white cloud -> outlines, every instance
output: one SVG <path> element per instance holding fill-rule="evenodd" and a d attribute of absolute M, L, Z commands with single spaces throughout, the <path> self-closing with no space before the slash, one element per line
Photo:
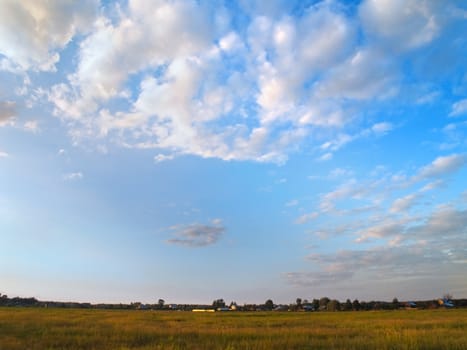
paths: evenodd
<path fill-rule="evenodd" d="M 154 161 L 157 163 L 174 159 L 174 156 L 170 155 L 159 154 L 154 157 Z"/>
<path fill-rule="evenodd" d="M 392 97 L 397 91 L 397 76 L 393 62 L 383 53 L 365 48 L 358 51 L 346 61 L 331 69 L 327 77 L 317 84 L 317 96 L 321 98 L 347 98 L 359 100 L 363 100 L 376 97 L 381 98 Z"/>
<path fill-rule="evenodd" d="M 441 156 L 437 158 L 430 164 L 426 166 L 421 169 L 416 177 L 418 179 L 423 179 L 437 177 L 446 175 L 457 171 L 464 166 L 467 162 L 467 157 L 462 154 L 454 154 L 447 156 Z"/>
<path fill-rule="evenodd" d="M 319 213 L 317 212 L 312 212 L 300 216 L 300 217 L 296 219 L 295 223 L 298 224 L 304 224 L 315 219 L 319 217 Z"/>
<path fill-rule="evenodd" d="M 449 115 L 450 116 L 457 116 L 462 115 L 467 113 L 467 99 L 463 99 L 453 104 L 452 107 L 451 111 Z"/>
<path fill-rule="evenodd" d="M 241 39 L 237 33 L 233 32 L 229 32 L 228 34 L 219 40 L 219 47 L 224 51 L 230 53 L 234 51 L 237 51 L 244 48 L 244 45 Z"/>
<path fill-rule="evenodd" d="M 0 158 L 5 158 L 9 157 L 9 154 L 3 151 L 0 151 Z"/>
<path fill-rule="evenodd" d="M 404 197 L 396 199 L 393 203 L 390 209 L 390 212 L 395 213 L 407 212 L 407 211 L 411 209 L 411 207 L 415 205 L 417 201 L 420 197 L 420 194 L 411 194 Z"/>
<path fill-rule="evenodd" d="M 371 136 L 376 137 L 382 136 L 394 129 L 393 123 L 385 122 L 375 123 L 372 127 L 362 129 L 361 131 L 357 133 L 352 135 L 344 133 L 338 133 L 337 135 L 325 142 L 320 145 L 319 148 L 322 151 L 336 151 L 348 144 L 364 138 L 371 137 Z M 318 160 L 328 160 L 332 158 L 332 152 L 328 152 L 322 155 Z"/>
<path fill-rule="evenodd" d="M 440 188 L 444 186 L 445 186 L 445 181 L 441 180 L 437 180 L 427 184 L 420 189 L 420 192 L 425 192 Z"/>
<path fill-rule="evenodd" d="M 202 247 L 212 245 L 216 243 L 226 231 L 225 227 L 222 224 L 222 220 L 218 219 L 213 219 L 210 224 L 205 225 L 196 223 L 187 225 L 177 225 L 170 228 L 170 233 L 174 238 L 169 239 L 165 242 L 172 244 L 190 247 Z"/>
<path fill-rule="evenodd" d="M 390 217 L 374 225 L 364 228 L 357 232 L 357 237 L 355 241 L 357 243 L 364 243 L 372 239 L 392 239 L 393 237 L 397 237 L 404 232 L 405 228 L 404 224 L 407 223 L 402 220 L 398 220 L 394 218 Z"/>
<path fill-rule="evenodd" d="M 441 3 L 434 1 L 400 0 L 365 0 L 360 7 L 360 17 L 367 35 L 372 38 L 381 45 L 386 45 L 395 50 L 405 50 L 419 47 L 427 44 L 433 40 L 439 33 L 441 24 L 437 14 L 442 13 Z"/>
<path fill-rule="evenodd" d="M 291 284 L 305 286 L 327 284 L 335 284 L 344 279 L 353 279 L 360 275 L 364 275 L 366 279 L 383 280 L 418 277 L 438 278 L 437 274 L 443 270 L 448 274 L 461 279 L 465 271 L 456 267 L 460 263 L 465 264 L 465 251 L 467 247 L 465 238 L 467 223 L 467 211 L 453 208 L 448 206 L 440 208 L 424 218 L 410 218 L 404 221 L 389 221 L 367 228 L 364 235 L 361 231 L 359 241 L 362 242 L 369 238 L 383 238 L 388 240 L 387 244 L 373 246 L 367 249 L 359 249 L 355 250 L 347 249 L 332 253 L 325 254 L 317 253 L 310 254 L 307 258 L 316 268 L 307 272 L 288 272 L 285 277 Z"/>
<path fill-rule="evenodd" d="M 371 127 L 372 131 L 378 134 L 384 134 L 392 130 L 393 130 L 393 125 L 390 123 L 386 122 L 383 122 L 375 124 Z"/>
<path fill-rule="evenodd" d="M 318 158 L 316 159 L 319 161 L 328 161 L 332 159 L 333 157 L 333 153 L 329 152 L 325 153 Z"/>
<path fill-rule="evenodd" d="M 393 124 L 371 118 L 372 126 L 364 116 L 366 100 L 373 99 L 382 101 L 396 96 L 402 83 L 400 61 L 372 39 L 380 38 L 385 45 L 403 36 L 408 47 L 419 47 L 436 36 L 438 31 L 433 29 L 432 35 L 408 38 L 397 27 L 394 34 L 386 28 L 388 24 L 416 22 L 412 28 L 426 28 L 425 21 L 434 11 L 432 5 L 424 3 L 421 10 L 412 2 L 393 5 L 368 1 L 361 4 L 360 18 L 349 16 L 345 4 L 326 0 L 312 5 L 278 3 L 274 5 L 244 4 L 239 7 L 253 11 L 243 24 L 244 28 L 235 30 L 230 26 L 237 14 L 218 4 L 187 0 L 163 1 L 131 0 L 109 8 L 91 0 L 79 4 L 65 5 L 58 1 L 39 1 L 30 6 L 7 0 L 5 5 L 13 19 L 0 25 L 12 32 L 21 22 L 20 13 L 30 13 L 37 25 L 34 29 L 27 27 L 20 30 L 27 40 L 18 40 L 18 50 L 6 56 L 9 64 L 36 70 L 54 69 L 58 56 L 71 40 L 76 40 L 74 57 L 54 85 L 43 89 L 57 116 L 68 128 L 74 144 L 90 142 L 106 148 L 108 142 L 123 147 L 153 149 L 168 157 L 186 154 L 226 160 L 250 160 L 281 164 L 287 161 L 289 154 L 321 143 L 322 153 L 318 160 L 329 160 L 337 150 L 356 140 L 385 134 L 394 128 Z M 410 12 L 407 16 L 394 10 L 398 6 Z M 380 6 L 388 6 L 388 13 L 379 13 Z M 363 33 L 359 26 L 358 19 L 363 19 Z M 28 91 L 38 99 L 39 92 Z M 55 38 L 50 35 L 59 30 Z"/>
<path fill-rule="evenodd" d="M 428 104 L 432 103 L 441 96 L 439 91 L 432 91 L 434 92 L 429 92 L 417 98 L 416 101 L 417 104 Z"/>
<path fill-rule="evenodd" d="M 332 170 L 331 170 L 328 176 L 329 179 L 333 179 L 345 177 L 349 177 L 353 175 L 353 171 L 352 171 L 348 169 L 340 168 L 336 168 Z"/>
<path fill-rule="evenodd" d="M 58 51 L 68 44 L 76 33 L 87 31 L 95 18 L 98 2 L 94 0 L 87 0 L 76 2 L 68 2 L 57 0 L 51 1 L 37 0 L 25 1 L 5 0 L 0 2 L 0 53 L 6 57 L 10 64 L 17 65 L 23 70 L 29 69 L 47 71 L 54 70 L 56 64 L 60 58 Z"/>
<path fill-rule="evenodd" d="M 65 181 L 74 181 L 83 179 L 84 176 L 82 172 L 71 172 L 73 173 L 68 173 L 62 176 Z"/>
<path fill-rule="evenodd" d="M 85 113 L 92 113 L 97 107 L 96 103 L 115 97 L 124 92 L 123 85 L 130 75 L 138 72 L 144 69 L 162 67 L 168 62 L 179 57 L 185 57 L 198 54 L 207 49 L 211 40 L 208 20 L 205 11 L 192 1 L 179 1 L 167 2 L 161 1 L 154 3 L 149 1 L 133 0 L 128 2 L 128 14 L 123 14 L 116 25 L 102 17 L 96 22 L 94 30 L 80 45 L 80 58 L 77 72 L 69 77 L 69 85 L 57 85 L 51 96 L 51 100 L 57 107 L 57 114 L 69 114 L 69 104 L 80 114 Z M 177 40 L 171 40 L 173 33 L 177 33 Z M 172 69 L 178 69 L 178 67 L 172 65 Z"/>
<path fill-rule="evenodd" d="M 36 120 L 33 120 L 25 122 L 23 126 L 25 130 L 34 133 L 36 133 L 40 131 L 39 122 Z"/>

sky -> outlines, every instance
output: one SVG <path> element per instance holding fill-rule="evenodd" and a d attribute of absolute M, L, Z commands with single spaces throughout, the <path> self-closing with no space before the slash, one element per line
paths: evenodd
<path fill-rule="evenodd" d="M 49 300 L 104 302 L 139 302 L 209 303 L 218 298 L 239 303 L 292 302 L 298 297 L 374 300 L 434 299 L 448 292 L 456 298 L 467 297 L 467 26 L 467 3 L 462 1 L 412 0 L 313 1 L 131 0 L 126 1 L 0 0 L 0 293 Z"/>

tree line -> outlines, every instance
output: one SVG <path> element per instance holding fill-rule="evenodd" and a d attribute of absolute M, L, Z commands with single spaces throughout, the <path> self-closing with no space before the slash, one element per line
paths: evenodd
<path fill-rule="evenodd" d="M 452 307 L 461 308 L 467 307 L 467 299 L 454 299 L 448 294 L 439 299 L 415 301 L 399 301 L 396 297 L 391 301 L 359 301 L 357 298 L 352 301 L 348 299 L 344 302 L 326 297 L 311 299 L 296 298 L 295 302 L 284 304 L 275 304 L 272 299 L 267 299 L 263 304 L 247 304 L 240 305 L 233 301 L 226 303 L 222 298 L 216 299 L 210 304 L 167 304 L 164 299 L 158 299 L 156 303 L 150 304 L 138 302 L 113 304 L 109 303 L 97 303 L 97 304 L 78 302 L 42 301 L 32 297 L 28 298 L 16 297 L 11 298 L 4 294 L 0 294 L 0 306 L 7 307 L 42 307 L 75 308 L 119 309 L 154 310 L 169 311 L 174 310 L 191 311 L 195 309 L 200 310 L 233 311 L 313 311 L 317 312 L 356 311 L 387 310 L 392 310 L 408 308 L 429 309 L 444 307 L 440 300 L 450 300 Z"/>

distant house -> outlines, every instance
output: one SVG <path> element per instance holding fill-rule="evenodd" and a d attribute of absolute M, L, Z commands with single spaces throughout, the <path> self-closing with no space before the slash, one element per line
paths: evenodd
<path fill-rule="evenodd" d="M 277 311 L 288 311 L 289 309 L 290 308 L 286 305 L 278 305 L 272 310 Z"/>

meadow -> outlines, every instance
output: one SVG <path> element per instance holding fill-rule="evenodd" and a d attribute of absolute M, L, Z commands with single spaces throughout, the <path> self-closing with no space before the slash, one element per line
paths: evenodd
<path fill-rule="evenodd" d="M 407 310 L 363 312 L 319 312 L 315 313 L 293 312 L 233 312 L 205 313 L 121 310 L 14 308 L 0 308 L 0 350 L 33 349 L 113 349 L 231 349 L 387 349 L 467 349 L 467 309 L 437 310 Z"/>

